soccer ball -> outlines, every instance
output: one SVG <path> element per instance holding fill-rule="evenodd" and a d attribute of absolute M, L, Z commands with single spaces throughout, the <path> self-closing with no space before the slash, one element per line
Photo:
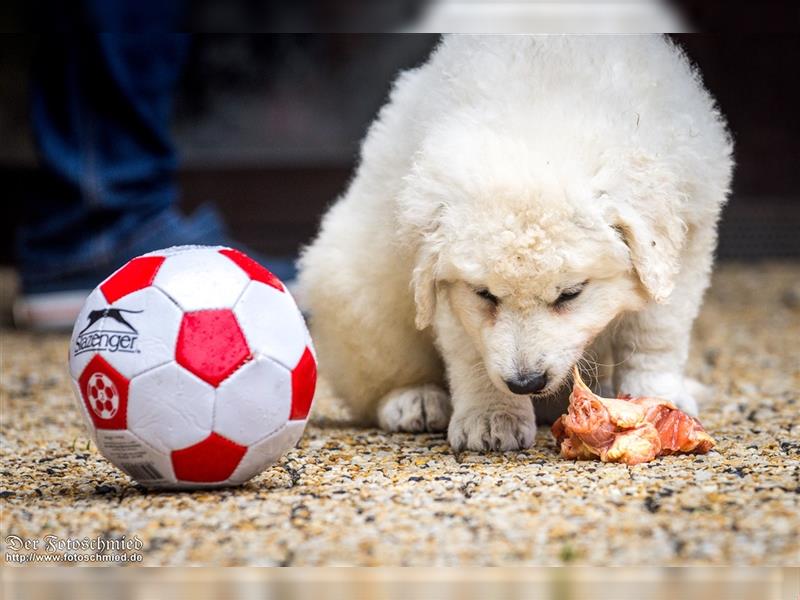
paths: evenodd
<path fill-rule="evenodd" d="M 308 329 L 289 291 L 273 274 L 240 251 L 224 247 L 184 246 L 158 251 L 134 258 L 101 283 L 88 297 L 76 321 L 71 340 L 69 363 L 74 391 L 91 436 L 101 453 L 130 477 L 149 487 L 192 488 L 241 484 L 263 470 L 298 442 L 303 432 L 313 398 L 316 380 L 316 360 Z"/>

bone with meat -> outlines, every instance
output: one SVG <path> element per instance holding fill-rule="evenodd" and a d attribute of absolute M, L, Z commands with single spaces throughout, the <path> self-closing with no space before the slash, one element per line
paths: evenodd
<path fill-rule="evenodd" d="M 707 453 L 716 443 L 705 431 L 699 421 L 683 412 L 666 400 L 648 397 L 633 398 L 623 397 L 613 399 L 603 398 L 594 394 L 582 380 L 576 367 L 574 371 L 574 381 L 567 414 L 561 416 L 553 425 L 552 432 L 560 446 L 562 458 L 585 459 L 599 458 L 604 462 L 622 462 L 632 465 L 653 460 L 658 456 L 677 453 Z"/>

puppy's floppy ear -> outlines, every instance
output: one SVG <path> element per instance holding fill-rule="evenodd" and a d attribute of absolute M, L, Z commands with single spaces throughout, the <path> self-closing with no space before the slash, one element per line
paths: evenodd
<path fill-rule="evenodd" d="M 412 285 L 416 309 L 415 324 L 420 331 L 432 325 L 436 302 L 436 278 L 437 254 L 435 250 L 424 244 L 419 250 L 417 257 L 417 262 L 413 270 L 412 279 Z"/>
<path fill-rule="evenodd" d="M 645 290 L 655 302 L 664 303 L 672 292 L 680 267 L 680 255 L 686 239 L 687 226 L 682 218 L 690 196 L 689 188 L 680 175 L 681 170 L 664 155 L 652 154 L 637 146 L 614 150 L 604 157 L 604 166 L 595 173 L 593 184 L 598 192 L 598 198 L 606 223 L 611 226 L 628 246 L 633 266 Z"/>
<path fill-rule="evenodd" d="M 659 303 L 665 302 L 672 292 L 675 284 L 675 280 L 680 268 L 680 253 L 686 234 L 686 227 L 677 215 L 667 210 L 659 210 L 654 206 L 651 213 L 643 207 L 622 202 L 618 204 L 608 204 L 605 217 L 629 248 L 633 265 L 642 284 L 652 299 Z"/>
<path fill-rule="evenodd" d="M 421 330 L 430 326 L 433 321 L 436 305 L 436 288 L 440 265 L 440 253 L 445 244 L 443 237 L 442 221 L 446 208 L 446 199 L 450 189 L 449 183 L 438 174 L 429 172 L 425 167 L 431 163 L 417 157 L 410 172 L 404 179 L 404 185 L 397 197 L 397 234 L 411 254 L 413 262 L 411 285 L 416 309 L 415 320 L 416 327 Z"/>
<path fill-rule="evenodd" d="M 416 310 L 415 321 L 416 327 L 421 330 L 432 325 L 436 304 L 436 284 L 438 275 L 440 251 L 443 244 L 441 237 L 440 220 L 444 207 L 442 203 L 430 200 L 425 196 L 417 193 L 411 188 L 407 188 L 401 196 L 398 229 L 399 237 L 406 241 L 413 254 L 413 268 L 411 282 Z"/>

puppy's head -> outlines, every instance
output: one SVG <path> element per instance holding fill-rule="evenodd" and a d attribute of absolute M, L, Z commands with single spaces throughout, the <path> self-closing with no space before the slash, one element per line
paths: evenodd
<path fill-rule="evenodd" d="M 525 149 L 504 147 L 501 160 L 493 160 L 492 144 L 483 144 L 482 160 L 465 165 L 449 160 L 450 171 L 432 174 L 421 160 L 414 177 L 404 199 L 405 216 L 417 219 L 418 246 L 414 282 L 418 328 L 430 325 L 437 310 L 450 311 L 444 322 L 463 329 L 464 339 L 478 352 L 491 382 L 504 394 L 547 395 L 557 391 L 593 339 L 621 313 L 640 309 L 649 301 L 661 301 L 671 289 L 675 257 L 664 253 L 670 246 L 647 221 L 636 217 L 636 211 L 608 197 L 608 193 L 591 188 L 592 179 L 579 171 L 560 175 L 540 160 L 541 169 L 532 169 L 533 159 L 520 166 L 511 156 L 525 154 Z"/>
<path fill-rule="evenodd" d="M 536 208 L 519 208 L 503 216 L 499 206 L 513 207 L 514 202 L 506 199 L 488 211 L 450 216 L 457 232 L 473 231 L 468 237 L 455 236 L 442 251 L 437 296 L 479 352 L 489 378 L 497 388 L 506 393 L 547 395 L 559 389 L 590 342 L 620 313 L 640 308 L 647 298 L 631 266 L 628 248 L 613 229 L 593 229 L 576 223 L 573 215 L 541 200 L 532 203 Z M 473 216 L 477 217 L 481 231 L 476 231 Z"/>

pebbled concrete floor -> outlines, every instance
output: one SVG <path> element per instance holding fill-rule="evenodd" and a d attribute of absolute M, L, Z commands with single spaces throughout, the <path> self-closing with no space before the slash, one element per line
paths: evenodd
<path fill-rule="evenodd" d="M 23 539 L 90 538 L 141 540 L 143 565 L 464 565 L 771 565 L 800 564 L 800 360 L 800 264 L 772 262 L 754 265 L 721 264 L 695 329 L 689 374 L 714 387 L 715 397 L 700 409 L 703 423 L 719 444 L 709 455 L 667 457 L 637 467 L 561 460 L 548 430 L 541 426 L 534 449 L 518 453 L 453 455 L 440 435 L 396 435 L 348 427 L 343 409 L 322 383 L 316 400 L 314 418 L 298 448 L 241 488 L 190 493 L 147 492 L 105 461 L 89 443 L 73 401 L 65 365 L 67 337 L 58 335 L 41 336 L 3 328 L 0 391 L 0 500 L 4 564 L 9 561 L 9 534 Z"/>

